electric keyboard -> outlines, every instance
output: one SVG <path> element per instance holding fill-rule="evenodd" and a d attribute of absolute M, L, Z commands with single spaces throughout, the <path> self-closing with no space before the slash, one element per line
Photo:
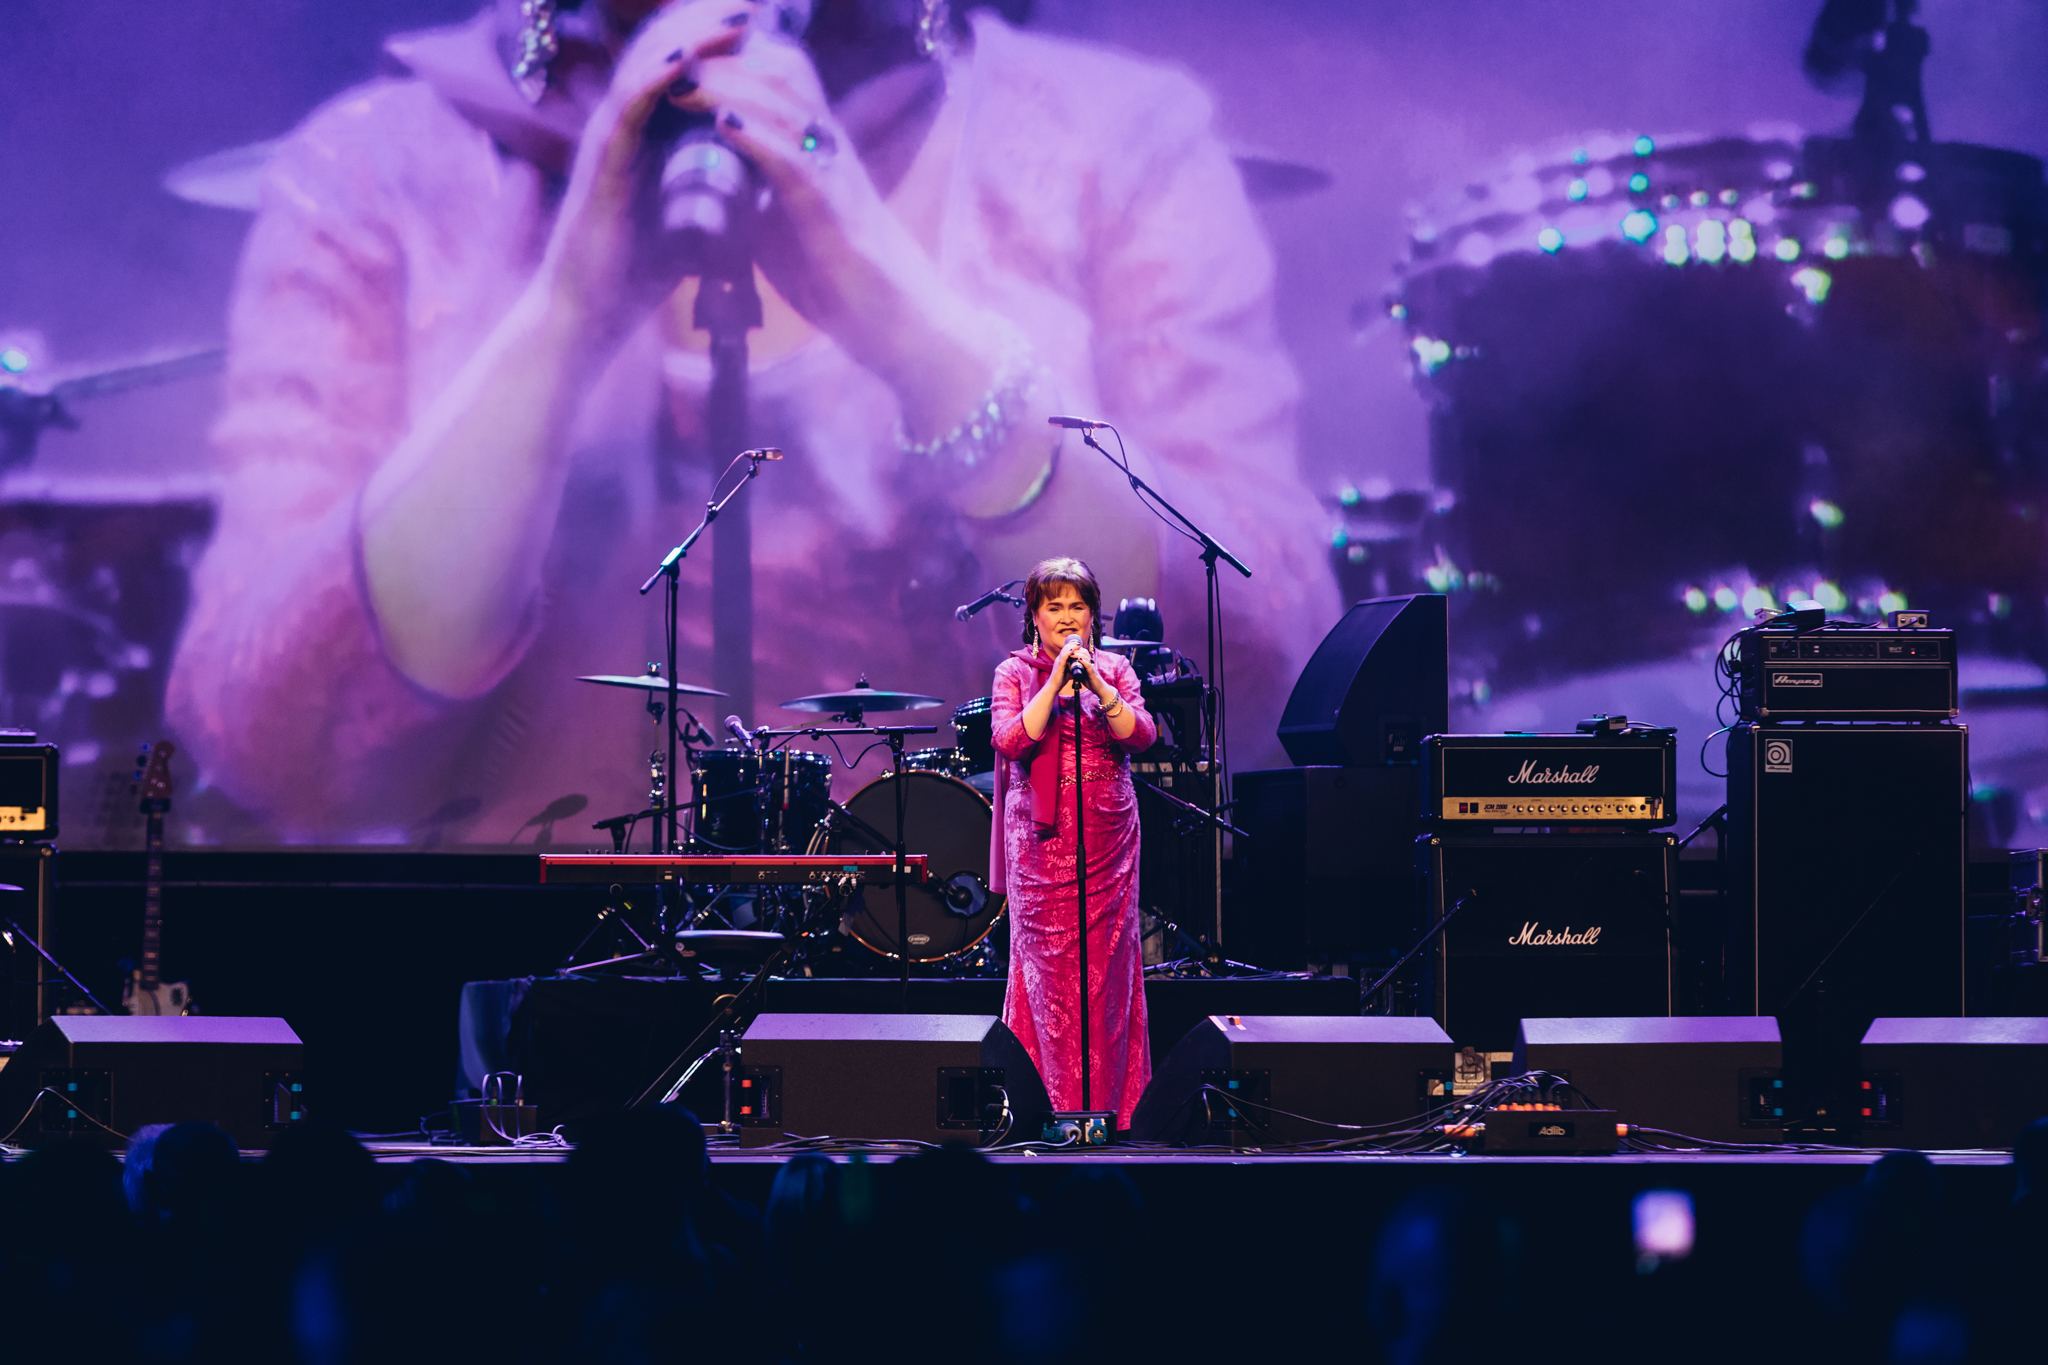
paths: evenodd
<path fill-rule="evenodd" d="M 893 885 L 895 862 L 893 854 L 823 855 L 790 855 L 544 854 L 540 856 L 542 883 L 701 884 L 842 884 L 850 880 L 878 886 Z M 911 880 L 919 884 L 927 880 L 927 854 L 907 854 L 904 861 Z"/>

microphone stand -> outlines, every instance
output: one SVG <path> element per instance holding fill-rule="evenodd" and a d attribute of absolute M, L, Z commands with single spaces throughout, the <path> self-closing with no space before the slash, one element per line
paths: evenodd
<path fill-rule="evenodd" d="M 680 738 L 677 671 L 678 649 L 679 574 L 681 562 L 704 533 L 757 474 L 770 452 L 763 450 L 746 450 L 734 459 L 745 458 L 750 462 L 745 476 L 727 493 L 706 505 L 704 518 L 678 545 L 671 549 L 638 591 L 645 596 L 657 582 L 665 580 L 664 617 L 666 631 L 667 705 L 667 780 L 661 809 L 666 818 L 656 821 L 653 852 L 675 852 L 679 847 L 679 802 L 675 768 Z M 666 833 L 666 848 L 663 843 L 664 828 Z"/>
<path fill-rule="evenodd" d="M 1082 749 L 1083 709 L 1080 686 L 1076 680 L 1073 699 L 1074 717 L 1074 773 L 1077 915 L 1079 934 L 1077 944 L 1080 1000 L 1081 1112 L 1091 1111 L 1090 1002 L 1088 967 L 1087 879 Z M 1073 668 L 1070 664 L 1068 677 L 1073 678 Z"/>
<path fill-rule="evenodd" d="M 872 726 L 856 724 L 849 727 L 809 727 L 760 732 L 775 736 L 851 734 L 871 734 L 883 736 L 890 746 L 895 814 L 895 837 L 893 842 L 895 898 L 898 915 L 898 933 L 896 941 L 900 970 L 899 1012 L 909 1013 L 910 949 L 908 941 L 908 879 L 906 834 L 907 798 L 903 761 L 906 737 L 915 734 L 935 734 L 938 726 Z M 858 721 L 857 714 L 848 717 Z"/>
<path fill-rule="evenodd" d="M 1091 430 L 1083 429 L 1082 440 L 1118 468 L 1141 499 L 1154 505 L 1202 547 L 1200 557 L 1205 569 L 1205 607 L 1209 705 L 1204 707 L 1205 737 L 1209 759 L 1216 766 L 1218 802 L 1229 799 L 1220 779 L 1226 771 L 1223 725 L 1227 717 L 1224 680 L 1220 666 L 1221 632 L 1218 560 L 1226 561 L 1245 578 L 1252 577 L 1251 569 L 1130 470 L 1127 458 L 1119 460 L 1096 441 Z M 1221 838 L 1215 841 L 1212 862 L 1213 923 L 1210 941 L 1213 951 L 1220 956 L 1222 946 L 1221 901 Z M 1117 428 L 1104 423 L 1113 433 Z"/>

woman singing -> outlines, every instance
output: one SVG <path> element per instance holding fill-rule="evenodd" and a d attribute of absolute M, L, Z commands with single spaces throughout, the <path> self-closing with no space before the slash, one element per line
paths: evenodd
<path fill-rule="evenodd" d="M 1012 957 L 1003 1018 L 1037 1063 L 1055 1110 L 1114 1110 L 1125 1128 L 1150 1076 L 1138 914 L 1139 820 L 1127 755 L 1151 747 L 1157 736 L 1130 663 L 1116 654 L 1095 652 L 1101 638 L 1100 589 L 1089 567 L 1076 558 L 1051 558 L 1038 563 L 1027 577 L 1025 644 L 997 667 L 993 691 L 993 738 L 998 757 L 991 885 L 1009 896 Z M 1078 742 L 1085 817 L 1089 1095 L 1082 1098 L 1074 745 Z M 1070 659 L 1086 667 L 1084 685 L 1067 679 Z"/>

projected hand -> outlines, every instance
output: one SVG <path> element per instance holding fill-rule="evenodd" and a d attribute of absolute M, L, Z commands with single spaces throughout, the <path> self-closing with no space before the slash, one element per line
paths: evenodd
<path fill-rule="evenodd" d="M 655 227 L 645 199 L 650 190 L 641 157 L 649 121 L 674 84 L 699 69 L 705 61 L 741 50 L 758 7 L 743 0 L 695 0 L 667 7 L 650 18 L 619 57 L 607 93 L 587 121 L 541 271 L 556 304 L 577 314 L 603 339 L 622 336 L 676 288 L 685 265 L 681 242 Z"/>

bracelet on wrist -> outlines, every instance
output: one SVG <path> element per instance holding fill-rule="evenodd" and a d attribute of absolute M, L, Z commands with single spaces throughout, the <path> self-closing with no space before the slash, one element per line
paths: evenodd
<path fill-rule="evenodd" d="M 895 429 L 896 444 L 904 454 L 927 459 L 956 461 L 965 468 L 974 468 L 1003 447 L 1027 411 L 1029 396 L 1045 375 L 1027 338 L 1017 329 L 1006 325 L 1003 342 L 988 389 L 976 400 L 964 418 L 943 434 L 922 443 L 913 439 L 899 417 Z M 1041 488 L 1035 485 L 1025 502 L 1033 500 Z"/>

